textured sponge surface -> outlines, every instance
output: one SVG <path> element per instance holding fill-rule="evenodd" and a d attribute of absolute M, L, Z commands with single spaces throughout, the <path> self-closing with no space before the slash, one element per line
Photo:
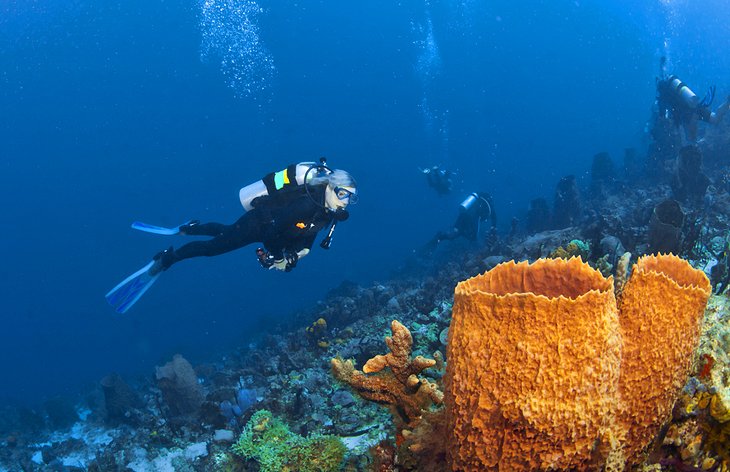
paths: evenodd
<path fill-rule="evenodd" d="M 670 417 L 672 407 L 688 375 L 699 338 L 704 310 L 711 291 L 708 278 L 683 260 L 671 255 L 640 257 L 617 305 L 612 278 L 607 279 L 579 259 L 541 259 L 532 264 L 508 262 L 456 286 L 452 321 L 449 331 L 445 385 L 450 459 L 453 470 L 469 471 L 568 470 L 600 470 L 603 466 L 619 468 L 640 462 L 642 453 Z"/>
<path fill-rule="evenodd" d="M 619 321 L 611 281 L 579 260 L 549 259 L 531 264 L 509 262 L 457 286 L 451 327 L 449 333 L 446 396 L 450 429 L 454 431 L 450 448 L 454 470 L 495 470 L 584 469 L 589 466 L 595 446 L 615 401 L 620 367 Z"/>

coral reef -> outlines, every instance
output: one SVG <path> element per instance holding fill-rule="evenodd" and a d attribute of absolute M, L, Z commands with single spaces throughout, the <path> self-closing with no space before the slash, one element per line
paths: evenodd
<path fill-rule="evenodd" d="M 682 148 L 677 157 L 675 172 L 672 177 L 671 184 L 672 191 L 676 198 L 682 201 L 689 200 L 702 200 L 710 183 L 710 179 L 702 172 L 702 165 L 703 157 L 701 152 L 697 146 L 690 145 Z"/>
<path fill-rule="evenodd" d="M 408 255 L 386 278 L 365 286 L 346 281 L 313 306 L 300 308 L 294 316 L 276 316 L 265 331 L 247 333 L 246 342 L 227 352 L 216 351 L 209 363 L 186 367 L 188 384 L 197 391 L 193 405 L 203 401 L 193 414 L 174 414 L 169 390 L 147 371 L 122 379 L 111 376 L 78 397 L 46 401 L 32 407 L 9 404 L 0 406 L 0 471 L 87 470 L 91 471 L 154 470 L 243 472 L 263 467 L 252 455 L 248 460 L 232 452 L 231 445 L 246 428 L 253 410 L 265 409 L 301 442 L 312 437 L 339 436 L 346 447 L 342 467 L 349 472 L 380 471 L 445 471 L 445 439 L 451 434 L 444 411 L 430 399 L 411 411 L 416 424 L 408 424 L 405 410 L 368 401 L 332 377 L 331 358 L 351 359 L 352 371 L 377 357 L 363 378 L 391 377 L 390 389 L 406 388 L 388 364 L 419 355 L 433 358 L 437 364 L 414 375 L 434 385 L 441 381 L 456 284 L 509 260 L 535 261 L 576 239 L 591 245 L 584 259 L 608 278 L 613 270 L 617 305 L 622 306 L 623 286 L 630 278 L 630 252 L 639 256 L 652 252 L 660 242 L 649 224 L 654 208 L 671 197 L 680 198 L 670 180 L 677 175 L 678 146 L 648 175 L 622 175 L 618 167 L 600 186 L 601 198 L 595 198 L 585 174 L 562 181 L 555 195 L 556 220 L 550 222 L 552 202 L 535 201 L 527 215 L 515 215 L 504 239 L 493 234 L 480 245 L 451 241 L 432 256 Z M 672 228 L 673 248 L 694 266 L 710 274 L 718 295 L 710 298 L 697 352 L 680 358 L 681 370 L 690 362 L 690 377 L 669 413 L 670 391 L 683 381 L 683 374 L 673 377 L 675 366 L 649 368 L 663 351 L 643 338 L 636 369 L 646 374 L 643 381 L 654 389 L 635 395 L 639 408 L 630 414 L 648 414 L 644 432 L 625 433 L 614 414 L 595 438 L 596 469 L 604 457 L 606 471 L 730 471 L 730 315 L 727 237 L 730 224 L 730 169 L 726 160 L 730 129 L 726 126 L 699 143 L 709 187 L 693 192 L 691 184 L 678 209 L 684 216 L 683 225 Z M 594 359 L 606 355 L 602 351 L 583 359 L 572 357 L 583 348 L 583 337 L 563 337 L 555 345 L 561 348 L 545 352 L 523 339 L 514 348 L 529 360 L 519 365 L 492 358 L 488 369 L 510 368 L 508 374 L 519 378 L 530 367 L 536 373 L 527 384 L 550 377 L 548 358 L 573 359 L 578 371 L 594 377 Z M 586 434 L 594 410 L 576 413 L 590 391 L 570 372 L 564 382 L 576 381 L 575 389 L 564 388 L 552 418 L 567 417 L 575 409 L 576 423 L 561 429 Z M 676 318 L 637 324 L 636 329 L 662 334 L 675 333 L 668 346 L 680 339 L 693 343 L 693 334 L 672 324 L 690 314 L 678 304 L 671 312 Z M 410 328 L 413 352 L 404 357 L 401 346 L 380 357 L 384 337 L 393 318 Z M 522 404 L 526 426 L 537 424 L 540 403 L 514 395 L 503 400 L 505 412 Z M 547 343 L 557 330 L 557 325 L 522 325 L 521 331 Z M 520 330 L 490 333 L 496 345 L 520 339 Z M 508 452 L 530 456 L 531 437 L 508 445 Z M 630 437 L 652 442 L 629 458 L 636 465 L 625 467 L 634 444 L 626 444 Z M 469 360 L 474 367 L 490 357 L 491 351 L 473 351 Z M 533 308 L 524 296 L 509 316 Z M 554 284 L 572 287 L 570 278 L 557 273 Z M 588 344 L 607 327 L 605 323 L 586 335 Z M 660 414 L 670 422 L 653 434 Z M 555 465 L 568 459 L 550 455 L 544 462 Z M 566 310 L 573 300 L 557 295 L 558 303 Z M 392 335 L 393 343 L 407 346 L 409 338 Z M 485 393 L 477 399 L 476 406 L 495 400 Z M 638 321 L 652 311 L 640 305 Z M 472 337 L 483 337 L 475 319 Z M 586 444 L 579 436 L 570 453 Z M 550 390 L 546 387 L 535 395 L 541 401 Z M 672 383 L 662 398 L 661 383 Z M 480 375 L 475 367 L 464 375 Z M 533 363 L 545 357 L 536 372 Z M 526 427 L 512 434 L 530 433 Z M 567 404 L 576 396 L 579 404 Z"/>
<path fill-rule="evenodd" d="M 548 258 L 560 258 L 569 259 L 573 257 L 579 257 L 584 260 L 588 260 L 590 253 L 590 244 L 584 241 L 576 239 L 572 239 L 565 247 L 561 246 L 551 252 Z"/>
<path fill-rule="evenodd" d="M 684 461 L 697 464 L 713 460 L 720 466 L 720 470 L 730 470 L 730 310 L 728 298 L 723 296 L 712 296 L 705 313 L 697 364 L 694 367 L 695 375 L 684 389 L 683 395 L 675 409 L 681 411 L 680 422 L 672 426 L 677 430 L 686 434 L 676 434 L 674 443 Z M 690 450 L 687 437 L 702 437 L 701 451 Z"/>
<path fill-rule="evenodd" d="M 136 415 L 133 414 L 137 408 L 141 406 L 141 401 L 137 395 L 118 374 L 113 373 L 106 376 L 99 382 L 104 395 L 104 401 L 106 412 L 106 418 L 111 422 L 130 422 Z"/>
<path fill-rule="evenodd" d="M 446 471 L 444 439 L 449 436 L 442 410 L 424 411 L 415 427 L 407 429 L 397 408 L 384 409 L 377 403 L 365 401 L 332 380 L 330 362 L 334 355 L 355 359 L 355 365 L 363 365 L 381 351 L 385 329 L 395 315 L 411 328 L 413 344 L 410 359 L 417 354 L 434 357 L 438 364 L 421 372 L 431 384 L 440 382 L 439 350 L 444 349 L 452 310 L 450 290 L 467 275 L 483 271 L 501 260 L 486 249 L 478 253 L 448 253 L 448 259 L 432 266 L 430 275 L 420 266 L 409 276 L 402 272 L 397 279 L 367 287 L 348 286 L 331 294 L 330 298 L 300 318 L 315 320 L 328 314 L 328 348 L 321 348 L 305 333 L 308 325 L 276 328 L 274 333 L 265 334 L 214 363 L 196 366 L 193 373 L 206 398 L 196 421 L 183 424 L 169 419 L 166 405 L 152 375 L 128 386 L 142 398 L 138 408 L 132 409 L 134 428 L 106 423 L 102 388 L 87 400 L 94 413 L 79 413 L 80 420 L 69 432 L 46 433 L 44 411 L 3 410 L 0 422 L 0 464 L 32 471 L 75 466 L 92 470 L 161 470 L 174 464 L 175 470 L 217 470 L 233 472 L 261 468 L 253 458 L 245 461 L 231 452 L 230 445 L 249 419 L 246 411 L 255 397 L 257 408 L 267 409 L 300 436 L 340 435 L 347 449 L 345 467 L 347 471 L 391 470 Z M 720 422 L 728 396 L 729 319 L 726 297 L 714 297 L 707 318 L 695 374 L 699 385 L 682 395 L 675 409 L 666 440 L 661 433 L 642 470 L 727 470 L 727 423 Z M 530 244 L 514 246 L 534 255 L 579 237 L 579 227 L 566 230 L 535 235 Z M 619 438 L 606 434 L 600 454 L 608 456 L 606 470 L 620 470 L 625 465 L 620 450 L 605 451 L 605 444 L 619 445 Z M 626 254 L 616 269 L 627 277 L 630 254 Z M 371 377 L 393 374 L 386 365 L 379 373 L 362 374 Z M 28 437 L 48 437 L 41 446 Z M 224 405 L 230 405 L 230 418 L 223 415 Z M 207 444 L 207 455 L 202 455 L 201 443 Z M 707 355 L 715 360 L 708 368 Z"/>
<path fill-rule="evenodd" d="M 650 218 L 648 235 L 650 251 L 657 253 L 669 253 L 678 254 L 681 247 L 682 228 L 685 220 L 685 215 L 679 203 L 679 202 L 669 199 L 662 202 L 655 207 Z"/>
<path fill-rule="evenodd" d="M 336 472 L 342 468 L 346 451 L 344 444 L 338 437 L 325 435 L 313 435 L 305 438 L 291 432 L 283 422 L 276 418 L 268 410 L 258 410 L 251 418 L 232 449 L 235 453 L 247 459 L 255 459 L 259 465 L 261 472 Z"/>
<path fill-rule="evenodd" d="M 191 364 L 181 354 L 176 354 L 171 361 L 160 367 L 156 367 L 156 377 L 158 385 L 162 391 L 165 402 L 172 416 L 179 416 L 192 415 L 197 413 L 204 400 L 202 389 L 198 383 L 197 376 Z"/>

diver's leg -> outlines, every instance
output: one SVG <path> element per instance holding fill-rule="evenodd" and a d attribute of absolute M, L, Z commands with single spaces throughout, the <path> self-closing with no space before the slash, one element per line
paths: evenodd
<path fill-rule="evenodd" d="M 226 229 L 227 225 L 212 222 L 210 223 L 200 224 L 198 220 L 181 226 L 179 230 L 181 234 L 195 236 L 208 236 L 215 237 L 221 235 Z"/>
<path fill-rule="evenodd" d="M 458 229 L 454 228 L 448 231 L 439 231 L 424 247 L 422 251 L 427 255 L 433 252 L 440 243 L 445 240 L 452 240 L 457 238 L 459 234 Z"/>
<path fill-rule="evenodd" d="M 687 143 L 685 144 L 696 144 L 698 131 L 698 118 L 694 118 L 687 121 L 684 125 L 685 136 Z"/>
<path fill-rule="evenodd" d="M 171 248 L 158 254 L 155 258 L 161 260 L 161 270 L 166 270 L 175 263 L 188 258 L 204 256 L 209 257 L 226 253 L 245 246 L 258 240 L 260 225 L 257 219 L 250 213 L 246 213 L 235 223 L 231 225 L 222 225 L 215 223 L 203 225 L 211 230 L 216 226 L 217 234 L 212 239 L 205 241 L 197 241 L 186 244 L 176 250 Z"/>

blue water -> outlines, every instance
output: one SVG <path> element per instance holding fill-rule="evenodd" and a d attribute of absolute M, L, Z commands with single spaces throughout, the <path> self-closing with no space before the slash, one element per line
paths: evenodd
<path fill-rule="evenodd" d="M 701 92 L 714 83 L 723 99 L 730 91 L 730 7 L 721 0 L 476 1 L 237 1 L 173 2 L 160 0 L 32 2 L 12 1 L 0 3 L 0 183 L 3 278 L 0 358 L 3 366 L 0 399 L 32 403 L 57 394 L 74 395 L 112 371 L 128 376 L 146 376 L 178 351 L 193 362 L 211 359 L 309 307 L 346 279 L 365 284 L 385 279 L 404 258 L 453 221 L 456 206 L 465 193 L 483 189 L 493 193 L 501 231 L 507 232 L 512 216 L 522 218 L 531 198 L 551 198 L 558 178 L 571 173 L 584 180 L 594 153 L 607 150 L 619 163 L 627 146 L 645 150 L 644 126 L 650 114 L 659 57 L 666 54 L 672 69 Z M 185 261 L 164 274 L 143 299 L 124 316 L 114 314 L 102 295 L 161 249 L 184 240 L 135 232 L 128 226 L 135 220 L 171 226 L 192 218 L 230 223 L 241 215 L 237 189 L 287 164 L 327 156 L 332 166 L 349 170 L 358 180 L 361 198 L 349 221 L 338 227 L 331 251 L 316 248 L 291 274 L 273 273 L 257 266 L 253 246 L 214 258 Z M 441 163 L 459 171 L 456 193 L 442 199 L 427 187 L 416 167 Z"/>

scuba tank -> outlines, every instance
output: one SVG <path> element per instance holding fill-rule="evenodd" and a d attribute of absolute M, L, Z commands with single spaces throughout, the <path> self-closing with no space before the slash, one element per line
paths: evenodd
<path fill-rule="evenodd" d="M 491 206 L 488 200 L 475 192 L 473 192 L 464 199 L 460 204 L 460 212 L 467 212 L 471 210 L 474 206 L 476 204 L 481 206 L 479 213 L 480 218 L 484 218 L 488 217 L 491 213 Z"/>
<path fill-rule="evenodd" d="M 260 180 L 253 183 L 240 189 L 239 194 L 239 198 L 242 205 L 246 211 L 250 211 L 253 207 L 252 203 L 254 199 L 263 196 L 271 196 L 281 191 L 303 186 L 314 177 L 322 172 L 326 172 L 330 171 L 325 166 L 324 170 L 319 170 L 324 166 L 311 162 L 302 162 L 304 163 L 293 164 L 280 171 L 268 174 Z"/>
<path fill-rule="evenodd" d="M 488 199 L 475 192 L 467 196 L 460 204 L 459 209 L 462 216 L 459 217 L 460 221 L 464 217 L 471 219 L 473 218 L 476 228 L 476 233 L 478 236 L 481 226 L 481 222 L 487 218 L 492 214 L 492 210 L 491 205 Z"/>
<path fill-rule="evenodd" d="M 469 211 L 478 200 L 479 198 L 478 194 L 475 192 L 467 196 L 460 204 L 460 211 L 465 212 Z"/>
<path fill-rule="evenodd" d="M 696 108 L 699 104 L 699 100 L 695 93 L 684 83 L 676 76 L 672 75 L 667 80 L 671 88 L 682 103 L 692 109 Z"/>

